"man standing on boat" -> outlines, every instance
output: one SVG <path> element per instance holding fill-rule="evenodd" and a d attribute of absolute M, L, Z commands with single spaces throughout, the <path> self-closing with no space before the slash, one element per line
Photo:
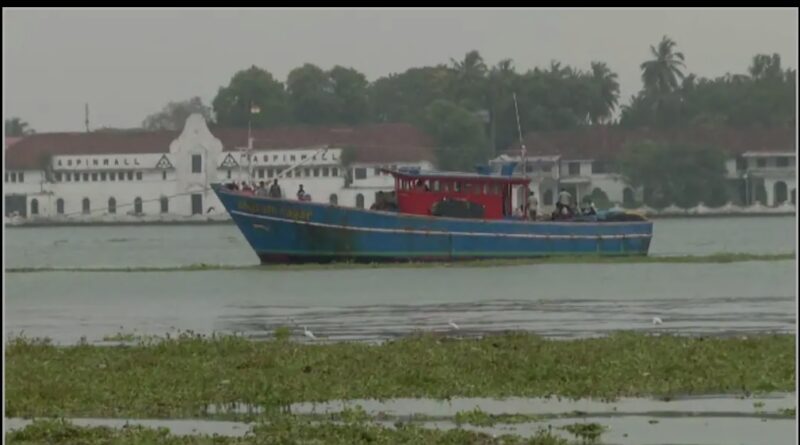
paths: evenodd
<path fill-rule="evenodd" d="M 281 198 L 282 196 L 282 192 L 280 187 L 278 184 L 278 179 L 276 178 L 273 183 L 270 187 L 269 192 L 269 196 L 272 198 Z"/>
<path fill-rule="evenodd" d="M 528 215 L 529 219 L 535 221 L 537 218 L 538 200 L 535 196 L 534 192 L 531 190 L 528 197 Z"/>
<path fill-rule="evenodd" d="M 558 205 L 559 210 L 561 214 L 565 214 L 564 209 L 566 209 L 567 214 L 572 215 L 573 213 L 571 206 L 571 202 L 572 196 L 567 190 L 562 188 L 559 194 Z"/>

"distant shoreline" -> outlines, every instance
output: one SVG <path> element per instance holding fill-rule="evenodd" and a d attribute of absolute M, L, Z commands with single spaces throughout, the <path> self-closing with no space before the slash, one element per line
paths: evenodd
<path fill-rule="evenodd" d="M 154 220 L 132 221 L 128 220 L 124 221 L 55 221 L 49 220 L 29 221 L 18 223 L 13 223 L 5 222 L 5 227 L 10 228 L 30 228 L 53 227 L 102 226 L 139 226 L 143 225 L 152 226 L 197 225 L 219 225 L 234 224 L 233 219 L 226 219 L 224 220 Z M 758 213 L 715 213 L 693 214 L 680 214 L 648 215 L 647 218 L 653 220 L 663 219 L 694 218 L 714 218 L 733 217 L 737 218 L 760 217 L 797 217 L 797 212 L 782 213 L 768 212 L 760 212 Z"/>

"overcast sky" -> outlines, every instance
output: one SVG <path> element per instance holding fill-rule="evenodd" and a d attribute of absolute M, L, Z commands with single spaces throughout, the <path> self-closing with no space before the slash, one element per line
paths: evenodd
<path fill-rule="evenodd" d="M 444 63 L 477 48 L 489 64 L 512 57 L 519 72 L 554 61 L 588 69 L 591 60 L 605 61 L 619 76 L 623 102 L 641 88 L 639 64 L 649 57 L 649 46 L 658 42 L 666 33 L 686 56 L 687 71 L 708 77 L 745 71 L 754 53 L 777 53 L 785 66 L 797 68 L 798 14 L 796 9 L 692 9 L 644 10 L 622 9 L 506 9 L 500 10 L 456 9 L 270 9 L 196 10 L 114 9 L 3 9 L 4 117 L 19 116 L 38 131 L 82 131 L 84 126 L 84 103 L 89 102 L 91 126 L 137 127 L 148 114 L 158 111 L 169 101 L 183 100 L 198 95 L 209 105 L 220 86 L 227 84 L 235 71 L 256 64 L 283 81 L 290 70 L 309 61 L 326 69 L 338 64 L 359 69 L 370 80 L 411 67 Z"/>

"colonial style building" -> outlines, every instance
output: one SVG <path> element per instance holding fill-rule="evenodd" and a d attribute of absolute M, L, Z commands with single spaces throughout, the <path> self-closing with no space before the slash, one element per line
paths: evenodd
<path fill-rule="evenodd" d="M 393 188 L 393 179 L 380 171 L 381 167 L 415 167 L 428 169 L 433 167 L 433 144 L 428 136 L 407 124 L 384 124 L 342 128 L 297 127 L 254 130 L 249 144 L 247 129 L 210 129 L 200 115 L 189 116 L 182 132 L 139 132 L 45 133 L 28 136 L 5 146 L 5 169 L 4 188 L 7 215 L 13 213 L 29 219 L 118 219 L 122 217 L 187 216 L 225 213 L 210 187 L 210 183 L 247 180 L 270 182 L 282 174 L 279 182 L 285 195 L 294 196 L 300 184 L 318 202 L 332 202 L 347 206 L 368 207 L 374 202 L 376 192 Z"/>
<path fill-rule="evenodd" d="M 552 209 L 560 189 L 565 188 L 580 202 L 587 195 L 605 195 L 611 204 L 619 206 L 632 206 L 642 203 L 642 191 L 628 185 L 616 167 L 617 157 L 627 144 L 647 140 L 666 142 L 679 142 L 719 147 L 729 155 L 725 164 L 732 204 L 747 206 L 758 203 L 772 207 L 788 203 L 796 205 L 796 145 L 794 129 L 718 129 L 694 128 L 663 132 L 644 130 L 632 130 L 610 127 L 595 127 L 582 130 L 528 134 L 524 140 L 528 154 L 526 166 L 527 174 L 533 178 L 534 189 L 544 212 Z M 515 172 L 521 175 L 522 169 L 519 144 L 490 162 L 496 170 L 516 163 Z"/>

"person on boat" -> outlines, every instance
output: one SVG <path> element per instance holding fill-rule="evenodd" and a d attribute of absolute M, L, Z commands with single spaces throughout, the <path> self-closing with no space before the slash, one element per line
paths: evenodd
<path fill-rule="evenodd" d="M 527 207 L 528 205 L 528 216 L 530 220 L 536 220 L 537 218 L 538 200 L 535 196 L 534 192 L 530 191 L 529 193 Z"/>
<path fill-rule="evenodd" d="M 302 184 L 300 184 L 297 193 L 297 199 L 301 201 L 305 201 L 306 192 L 305 191 Z"/>
<path fill-rule="evenodd" d="M 370 206 L 370 210 L 384 210 L 385 208 L 385 201 L 383 191 L 378 191 L 376 195 L 376 199 L 374 203 Z"/>
<path fill-rule="evenodd" d="M 417 191 L 429 191 L 428 187 L 426 186 L 422 180 L 418 180 L 415 187 Z"/>
<path fill-rule="evenodd" d="M 255 191 L 255 195 L 260 196 L 266 196 L 268 195 L 268 191 L 266 187 L 266 185 L 264 181 L 260 181 L 258 186 Z"/>
<path fill-rule="evenodd" d="M 241 190 L 246 193 L 251 194 L 254 192 L 253 188 L 245 181 L 243 181 Z"/>
<path fill-rule="evenodd" d="M 278 184 L 278 178 L 274 179 L 273 183 L 270 187 L 269 192 L 269 197 L 274 198 L 281 198 L 282 196 L 282 192 L 280 187 Z"/>
<path fill-rule="evenodd" d="M 558 200 L 556 206 L 560 214 L 565 215 L 571 215 L 574 213 L 571 207 L 572 196 L 567 190 L 562 188 L 558 196 Z"/>

